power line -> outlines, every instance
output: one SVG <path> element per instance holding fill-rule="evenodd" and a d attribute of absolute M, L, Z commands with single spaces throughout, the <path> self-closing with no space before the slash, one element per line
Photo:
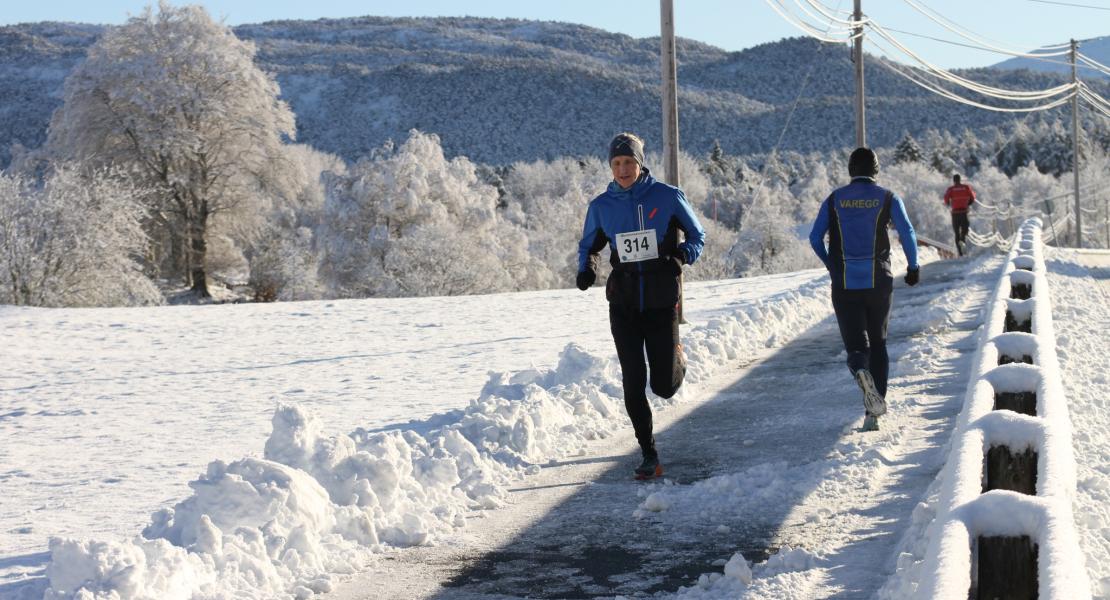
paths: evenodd
<path fill-rule="evenodd" d="M 887 50 L 868 38 L 867 40 L 885 56 L 891 60 L 881 63 L 895 73 L 907 79 L 913 83 L 935 94 L 963 104 L 997 112 L 1007 112 L 1011 113 L 1040 111 L 1052 109 L 1068 102 L 1075 93 L 1071 91 L 1068 95 L 1048 103 L 1024 108 L 1009 108 L 990 106 L 964 97 L 922 79 L 918 75 L 914 75 L 903 69 L 913 69 L 913 67 L 901 65 L 890 56 Z"/>
<path fill-rule="evenodd" d="M 815 0 L 804 0 L 809 6 L 828 18 L 823 32 L 790 11 L 783 0 L 765 0 L 781 16 L 819 40 L 832 43 L 843 43 L 863 36 L 863 26 L 870 28 L 885 42 L 921 65 L 923 69 L 901 64 L 871 37 L 865 39 L 889 59 L 881 63 L 897 74 L 932 93 L 963 104 L 996 112 L 1025 113 L 1048 110 L 1059 106 L 1078 96 L 1092 112 L 1110 117 L 1110 102 L 1081 82 L 1073 82 L 1042 90 L 1028 91 L 1006 89 L 980 83 L 958 75 L 930 63 L 903 44 L 885 28 L 870 18 L 862 19 L 857 30 L 854 21 L 843 21 L 830 12 L 828 7 Z M 943 86 L 941 82 L 956 86 L 986 97 L 1003 101 L 1036 104 L 1024 107 L 1006 106 L 994 106 L 962 96 Z M 961 26 L 939 14 L 929 15 L 928 9 L 911 0 L 904 1 L 948 29 L 974 41 L 974 39 L 958 31 Z M 854 23 L 849 37 L 830 38 L 829 33 L 840 23 Z M 1105 65 L 1077 53 L 1078 60 L 1076 66 L 1110 71 Z M 1012 54 L 1040 60 L 1057 54 L 1010 53 L 993 46 L 979 49 Z M 820 19 L 803 4 L 802 0 L 793 0 L 809 18 Z M 908 32 L 900 32 L 910 35 L 919 35 Z M 926 79 L 932 76 L 936 81 Z"/>
<path fill-rule="evenodd" d="M 985 38 L 950 20 L 934 10 L 912 0 L 902 0 L 907 4 L 942 27 L 960 36 L 1000 53 L 1029 58 L 1052 56 L 1061 56 L 1070 52 L 1070 44 L 1068 50 L 1061 49 L 1056 52 L 1035 54 L 1031 53 L 1011 50 L 990 44 Z"/>
<path fill-rule="evenodd" d="M 1012 56 L 1013 54 L 974 44 L 964 43 L 923 34 L 908 31 L 887 26 L 884 26 L 886 30 L 895 32 L 911 36 L 930 40 L 951 45 L 999 54 Z M 1062 66 L 1070 66 L 1069 62 L 1061 60 L 1056 60 L 1049 58 L 1044 58 L 1044 56 L 1056 56 L 1054 55 L 1035 55 L 1023 57 L 1028 59 Z M 1098 67 L 1091 65 L 1080 65 L 1081 68 L 1088 69 L 1094 71 L 1102 71 Z"/>
<path fill-rule="evenodd" d="M 885 30 L 960 47 L 999 54 L 1013 56 L 1013 53 L 1005 52 L 979 45 L 960 42 L 885 26 Z M 1079 53 L 1079 59 L 1090 64 L 1078 64 L 1079 68 L 1105 74 L 1110 76 L 1110 68 Z M 1031 55 L 1021 57 L 1030 60 L 1067 67 L 1071 66 L 1071 62 L 1044 57 L 1058 55 L 1054 54 L 1046 54 L 1044 55 Z"/>
<path fill-rule="evenodd" d="M 1085 63 L 1088 68 L 1092 68 L 1106 75 L 1110 75 L 1110 67 L 1107 66 L 1081 53 L 1076 52 L 1079 60 Z"/>
<path fill-rule="evenodd" d="M 1080 8 L 1086 8 L 1100 10 L 1110 11 L 1110 7 L 1095 6 L 1050 0 L 1027 0 L 1031 2 L 1035 2 Z"/>
<path fill-rule="evenodd" d="M 927 73 L 939 79 L 985 96 L 1001 100 L 1019 101 L 1033 103 L 1066 94 L 1069 99 L 1075 92 L 1075 84 L 1069 83 L 1045 90 L 1025 91 L 1013 90 L 986 85 L 957 75 L 928 62 L 907 47 L 871 18 L 860 20 L 860 25 L 869 27 L 894 47 L 924 67 Z M 863 28 L 859 28 L 848 38 L 830 38 L 828 34 L 834 27 L 836 20 L 830 19 L 826 24 L 826 31 L 820 31 L 790 10 L 782 0 L 767 0 L 768 4 L 785 19 L 806 31 L 810 35 L 825 42 L 842 43 L 862 36 Z M 1062 102 L 1053 102 L 1030 108 L 1009 109 L 989 106 L 969 99 L 960 97 L 946 90 L 932 86 L 909 75 L 903 74 L 919 85 L 952 99 L 983 108 L 1007 112 L 1026 112 L 1030 110 L 1043 110 L 1057 106 Z M 805 1 L 815 8 L 820 5 L 812 0 Z M 803 12 L 814 18 L 814 14 L 802 6 Z M 923 9 L 913 4 L 919 11 Z M 945 26 L 954 30 L 952 26 Z"/>
<path fill-rule="evenodd" d="M 777 13 L 786 20 L 812 37 L 824 42 L 831 43 L 844 43 L 853 40 L 862 34 L 862 28 L 846 37 L 829 37 L 834 28 L 833 23 L 830 19 L 827 25 L 824 32 L 813 25 L 798 17 L 782 4 L 782 0 L 766 0 L 767 4 Z M 838 28 L 840 35 L 851 32 L 848 28 Z"/>
<path fill-rule="evenodd" d="M 872 21 L 867 25 L 891 45 L 923 66 L 928 73 L 938 78 L 986 96 L 998 99 L 1030 102 L 1047 99 L 1065 93 L 1074 94 L 1075 84 L 1070 83 L 1043 90 L 1029 91 L 1012 90 L 986 85 L 957 75 L 930 63 L 922 58 L 899 41 L 876 22 Z"/>
<path fill-rule="evenodd" d="M 827 19 L 831 22 L 839 23 L 853 28 L 856 24 L 852 19 L 841 19 L 837 17 L 835 13 L 840 11 L 837 9 L 830 13 L 828 7 L 815 0 L 805 0 L 805 2 L 823 15 Z M 801 5 L 798 0 L 794 2 L 808 14 L 813 15 Z M 849 17 L 853 13 L 844 13 Z"/>

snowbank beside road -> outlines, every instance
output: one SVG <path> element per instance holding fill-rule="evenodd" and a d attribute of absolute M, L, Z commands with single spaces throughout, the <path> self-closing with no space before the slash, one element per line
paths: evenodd
<path fill-rule="evenodd" d="M 508 483 L 543 462 L 576 453 L 585 440 L 600 438 L 626 426 L 617 367 L 611 359 L 593 356 L 572 344 L 563 352 L 555 369 L 492 375 L 484 391 L 457 419 L 420 434 L 413 430 L 324 436 L 322 424 L 292 405 L 278 408 L 264 458 L 247 458 L 228 464 L 214 461 L 205 475 L 190 484 L 194 495 L 172 508 L 157 512 L 142 536 L 125 543 L 54 539 L 51 544 L 48 599 L 73 597 L 190 598 L 194 597 L 263 598 L 285 595 L 304 597 L 330 589 L 336 576 L 351 572 L 383 543 L 400 546 L 429 543 L 463 523 L 465 512 L 501 506 Z M 672 400 L 652 399 L 655 409 L 696 397 L 695 387 L 727 361 L 784 341 L 829 315 L 826 280 L 819 276 L 802 287 L 741 308 L 689 332 L 683 340 L 688 360 L 688 386 Z"/>

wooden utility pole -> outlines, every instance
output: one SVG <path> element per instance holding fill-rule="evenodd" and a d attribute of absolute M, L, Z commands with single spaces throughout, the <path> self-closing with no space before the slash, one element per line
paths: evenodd
<path fill-rule="evenodd" d="M 673 0 L 661 0 L 661 61 L 662 83 L 662 105 L 664 164 L 664 181 L 676 187 L 680 185 L 678 163 L 679 140 L 678 135 L 676 49 L 674 31 L 674 17 Z"/>
<path fill-rule="evenodd" d="M 676 47 L 674 29 L 674 15 L 673 0 L 661 0 L 661 63 L 662 85 L 662 111 L 664 146 L 664 182 L 679 188 L 680 182 L 678 159 L 679 145 L 678 127 Z M 677 307 L 679 324 L 686 324 L 683 313 L 682 275 L 679 277 L 679 301 Z"/>
<path fill-rule="evenodd" d="M 863 35 L 861 0 L 854 0 L 854 7 L 853 20 L 856 24 L 853 28 L 853 34 L 857 36 L 854 42 L 854 54 L 853 59 L 855 70 L 856 104 L 855 108 L 856 126 L 856 147 L 866 147 L 866 135 L 864 91 Z"/>
<path fill-rule="evenodd" d="M 1082 248 L 1083 244 L 1082 237 L 1082 214 L 1080 202 L 1079 177 L 1079 134 L 1078 101 L 1077 54 L 1078 43 L 1072 38 L 1070 55 L 1072 74 L 1072 83 L 1076 86 L 1072 100 L 1073 158 L 1075 219 L 1075 248 Z"/>

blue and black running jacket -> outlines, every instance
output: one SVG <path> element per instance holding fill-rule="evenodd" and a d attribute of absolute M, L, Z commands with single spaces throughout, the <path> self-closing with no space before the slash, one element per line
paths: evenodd
<path fill-rule="evenodd" d="M 890 288 L 893 282 L 890 259 L 890 247 L 887 231 L 888 224 L 893 221 L 910 269 L 918 268 L 916 235 L 906 213 L 902 199 L 892 192 L 878 185 L 870 177 L 854 177 L 849 185 L 837 189 L 822 203 L 809 236 L 813 250 L 829 270 L 834 288 L 848 290 Z M 827 252 L 824 241 L 827 232 L 829 237 Z"/>
<path fill-rule="evenodd" d="M 610 302 L 638 310 L 674 307 L 678 302 L 681 264 L 693 264 L 701 254 L 704 245 L 705 233 L 691 206 L 680 189 L 655 180 L 645 167 L 640 178 L 626 191 L 614 181 L 610 183 L 606 191 L 589 203 L 578 251 L 578 271 L 596 270 L 599 252 L 608 244 L 610 248 L 610 260 L 613 270 L 606 284 L 606 296 Z M 654 229 L 658 258 L 626 263 L 620 262 L 616 245 L 618 234 Z M 686 241 L 678 243 L 678 229 L 685 233 Z"/>

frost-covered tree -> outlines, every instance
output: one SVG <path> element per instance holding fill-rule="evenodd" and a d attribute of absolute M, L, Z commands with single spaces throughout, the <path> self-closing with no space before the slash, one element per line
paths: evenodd
<path fill-rule="evenodd" d="M 706 232 L 706 240 L 703 252 L 696 263 L 684 269 L 684 276 L 687 281 L 697 281 L 726 279 L 736 277 L 739 272 L 739 268 L 737 264 L 738 255 L 731 252 L 732 248 L 737 240 L 737 232 L 716 221 L 698 216 Z"/>
<path fill-rule="evenodd" d="M 1093 247 L 1110 248 L 1110 194 L 1106 190 L 1110 189 L 1110 155 L 1096 146 L 1081 166 L 1080 188 L 1082 193 L 1081 202 L 1084 210 L 1083 223 L 1085 235 L 1084 240 L 1084 247 Z M 1070 182 L 1071 173 L 1065 173 L 1060 178 Z"/>
<path fill-rule="evenodd" d="M 811 223 L 825 198 L 837 187 L 844 184 L 841 178 L 832 176 L 828 167 L 821 162 L 812 166 L 812 171 L 797 184 L 792 191 L 796 201 L 793 210 L 792 217 L 798 224 Z M 847 176 L 846 167 L 837 165 L 833 172 L 842 173 L 843 178 Z"/>
<path fill-rule="evenodd" d="M 995 165 L 1003 172 L 1012 177 L 1020 168 L 1028 164 L 1033 158 L 1030 142 L 1033 137 L 1032 131 L 1024 121 L 1019 121 L 1015 126 L 1009 137 L 1004 141 L 1003 145 L 995 149 Z"/>
<path fill-rule="evenodd" d="M 89 49 L 87 58 L 66 79 L 63 105 L 53 116 L 47 141 L 54 155 L 95 165 L 119 165 L 157 192 L 151 214 L 169 240 L 171 252 L 179 252 L 175 266 L 199 295 L 207 296 L 206 257 L 210 220 L 249 210 L 265 174 L 283 166 L 281 150 L 285 136 L 294 137 L 294 116 L 285 103 L 278 99 L 279 89 L 274 79 L 254 65 L 255 45 L 239 40 L 229 28 L 215 21 L 199 6 L 175 7 L 162 0 L 156 13 L 149 6 L 143 13 L 108 31 Z"/>
<path fill-rule="evenodd" d="M 1070 128 L 1065 128 L 1064 124 L 1057 119 L 1049 123 L 1039 122 L 1033 129 L 1031 139 L 1027 140 L 1033 157 L 1041 172 L 1058 176 L 1062 173 L 1072 170 L 1073 160 L 1073 142 Z"/>
<path fill-rule="evenodd" d="M 514 164 L 504 179 L 506 208 L 503 212 L 506 219 L 520 228 L 527 235 L 528 253 L 546 266 L 547 278 L 544 288 L 570 287 L 577 271 L 577 245 L 582 233 L 582 223 L 588 202 L 602 190 L 611 176 L 603 161 L 595 158 L 581 160 L 568 158 Z"/>
<path fill-rule="evenodd" d="M 975 132 L 966 126 L 957 137 L 959 144 L 958 160 L 961 167 L 961 174 L 966 177 L 975 175 L 982 166 L 982 161 L 981 156 L 986 154 L 985 145 Z"/>
<path fill-rule="evenodd" d="M 1019 207 L 1025 207 L 1023 213 L 1036 214 L 1041 211 L 1052 216 L 1046 221 L 1044 229 L 1057 237 L 1057 244 L 1061 243 L 1065 235 L 1063 228 L 1057 231 L 1055 223 L 1064 223 L 1065 217 L 1073 213 L 1070 178 L 1057 178 L 1041 171 L 1036 162 L 1032 162 L 1027 166 L 1020 168 L 1010 180 L 1013 192 L 1013 204 Z M 1069 229 L 1067 233 L 1070 244 L 1073 239 L 1074 231 Z M 1020 226 L 1020 220 L 1015 218 L 1014 226 Z"/>
<path fill-rule="evenodd" d="M 282 172 L 279 180 L 267 185 L 267 207 L 260 211 L 246 235 L 241 234 L 238 238 L 246 240 L 245 254 L 249 264 L 249 282 L 257 300 L 307 300 L 322 298 L 326 294 L 318 276 L 321 253 L 315 232 L 320 225 L 325 201 L 324 174 L 343 175 L 347 168 L 338 157 L 317 151 L 305 145 L 288 145 L 286 149 L 288 169 Z"/>
<path fill-rule="evenodd" d="M 161 303 L 161 294 L 144 274 L 139 260 L 146 246 L 146 237 L 142 229 L 143 207 L 136 201 L 137 191 L 115 174 L 104 172 L 84 174 L 70 168 L 61 168 L 48 176 L 44 183 L 37 185 L 21 177 L 0 174 L 0 304 L 47 306 L 92 306 L 154 304 Z"/>
<path fill-rule="evenodd" d="M 747 211 L 736 243 L 731 251 L 741 276 L 753 276 L 777 273 L 811 267 L 820 264 L 807 243 L 802 240 L 797 222 L 792 218 L 794 198 L 788 189 L 780 185 L 764 190 L 755 197 Z"/>
<path fill-rule="evenodd" d="M 944 191 L 952 182 L 948 176 L 939 173 L 924 163 L 902 163 L 881 169 L 878 178 L 880 184 L 896 193 L 902 198 L 909 218 L 915 229 L 921 235 L 947 244 L 953 240 L 949 213 L 943 204 Z"/>
<path fill-rule="evenodd" d="M 323 292 L 318 276 L 319 257 L 315 247 L 313 230 L 304 226 L 291 230 L 281 227 L 275 227 L 256 244 L 254 257 L 250 262 L 249 282 L 254 292 L 254 299 L 261 301 L 288 300 L 308 300 L 322 298 Z"/>
<path fill-rule="evenodd" d="M 705 202 L 702 212 L 709 218 L 724 224 L 738 226 L 742 213 L 742 198 L 751 194 L 748 188 L 750 182 L 748 169 L 739 158 L 730 156 L 724 152 L 719 143 L 715 141 L 712 147 L 708 158 L 702 166 L 702 171 L 709 179 Z"/>
<path fill-rule="evenodd" d="M 497 213 L 497 189 L 479 180 L 475 165 L 463 156 L 447 160 L 437 137 L 414 131 L 401 147 L 387 146 L 353 166 L 347 176 L 332 177 L 320 232 L 325 255 L 321 272 L 335 294 L 345 297 L 458 294 L 520 290 L 543 265 L 527 254 L 527 241 Z"/>
<path fill-rule="evenodd" d="M 896 146 L 893 156 L 893 162 L 896 164 L 907 162 L 924 162 L 925 158 L 924 154 L 917 142 L 909 132 L 906 132 L 903 137 Z"/>

